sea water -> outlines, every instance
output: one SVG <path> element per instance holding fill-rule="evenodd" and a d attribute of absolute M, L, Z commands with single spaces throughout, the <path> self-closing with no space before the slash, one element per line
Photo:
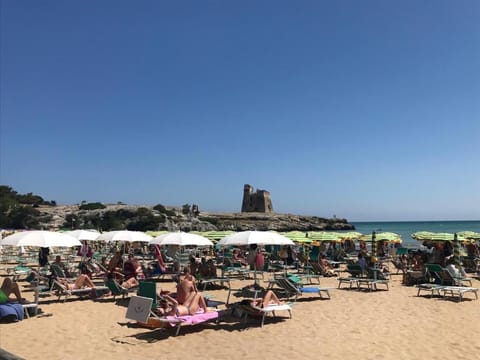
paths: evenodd
<path fill-rule="evenodd" d="M 407 222 L 401 221 L 403 222 L 351 222 L 351 224 L 355 226 L 355 231 L 365 234 L 370 234 L 374 231 L 379 232 L 392 232 L 400 235 L 402 240 L 402 244 L 408 247 L 417 247 L 421 245 L 418 241 L 412 239 L 411 234 L 416 232 L 423 231 L 449 233 L 454 233 L 464 231 L 469 231 L 480 232 L 480 221 L 419 221 Z"/>

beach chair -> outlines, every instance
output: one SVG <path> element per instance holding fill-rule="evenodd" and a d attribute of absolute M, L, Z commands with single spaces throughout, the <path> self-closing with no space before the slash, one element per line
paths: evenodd
<path fill-rule="evenodd" d="M 139 284 L 137 295 L 141 297 L 144 297 L 152 299 L 152 308 L 156 308 L 158 304 L 156 285 L 156 282 L 142 281 Z"/>
<path fill-rule="evenodd" d="M 280 290 L 288 298 L 294 297 L 294 301 L 296 301 L 298 297 L 306 293 L 313 294 L 318 294 L 323 300 L 323 294 L 325 294 L 329 300 L 331 298 L 329 291 L 332 288 L 322 287 L 304 286 L 300 283 L 296 283 L 292 281 L 294 279 L 282 278 L 275 279 L 275 284 Z"/>
<path fill-rule="evenodd" d="M 361 278 L 365 278 L 366 273 L 359 264 L 347 264 L 346 271 L 351 275 L 347 277 L 339 277 L 338 280 L 338 288 L 341 288 L 342 284 L 348 284 L 351 290 L 354 285 L 357 289 L 359 286 L 359 279 Z"/>
<path fill-rule="evenodd" d="M 25 303 L 21 304 L 23 308 L 24 312 L 25 318 L 29 318 L 31 314 L 32 315 L 36 315 L 38 311 L 39 295 L 39 293 L 41 289 L 39 287 L 35 287 L 37 288 L 34 288 L 34 302 L 30 303 Z"/>
<path fill-rule="evenodd" d="M 430 297 L 433 297 L 436 293 L 439 297 L 440 296 L 440 292 L 445 286 L 440 285 L 436 284 L 426 283 L 422 283 L 424 284 L 418 284 L 414 286 L 418 289 L 417 296 L 420 296 L 420 293 L 423 291 L 428 292 L 430 293 Z"/>
<path fill-rule="evenodd" d="M 8 275 L 12 277 L 12 280 L 16 282 L 20 281 L 21 277 L 23 276 L 28 277 L 32 270 L 30 267 L 28 267 L 21 265 L 14 266 L 16 267 L 6 269 Z"/>
<path fill-rule="evenodd" d="M 75 289 L 71 290 L 57 280 L 53 280 L 52 286 L 52 290 L 55 292 L 58 297 L 58 301 L 60 301 L 61 297 L 64 296 L 64 302 L 71 296 L 76 296 L 82 298 L 89 296 L 92 298 L 96 298 L 102 296 L 110 291 L 107 286 L 100 286 L 93 288 L 89 288 Z"/>
<path fill-rule="evenodd" d="M 224 287 L 224 283 L 226 283 L 228 288 L 230 288 L 230 278 L 226 277 L 208 277 L 210 278 L 197 277 L 198 283 L 198 288 L 202 288 L 203 291 L 205 291 L 208 284 L 219 284 Z"/>
<path fill-rule="evenodd" d="M 457 301 L 461 302 L 463 299 L 464 294 L 468 293 L 472 293 L 474 294 L 476 299 L 478 299 L 478 288 L 459 286 L 446 286 L 442 287 L 441 291 L 443 291 L 443 296 L 447 296 L 449 293 L 452 297 L 453 296 L 457 295 L 459 300 Z"/>
<path fill-rule="evenodd" d="M 470 278 L 460 277 L 455 276 L 450 273 L 447 269 L 438 264 L 425 264 L 426 270 L 435 281 L 438 285 L 455 286 L 461 286 L 465 283 L 469 283 L 470 287 L 472 284 Z"/>
<path fill-rule="evenodd" d="M 76 278 L 74 277 L 68 277 L 64 271 L 59 265 L 55 264 L 51 264 L 50 267 L 52 274 L 55 278 L 61 278 L 66 279 L 70 281 L 75 281 Z"/>
<path fill-rule="evenodd" d="M 181 327 L 199 324 L 214 320 L 218 323 L 219 311 L 205 312 L 207 313 L 199 312 L 197 314 L 184 316 L 170 316 L 160 317 L 152 311 L 153 301 L 151 297 L 131 296 L 126 315 L 126 319 L 135 320 L 142 326 L 153 328 L 175 328 L 175 337 L 179 334 Z"/>
<path fill-rule="evenodd" d="M 268 315 L 276 316 L 276 312 L 281 311 L 288 311 L 289 315 L 289 318 L 292 318 L 292 308 L 291 304 L 273 304 L 266 307 L 260 307 L 252 305 L 251 301 L 247 300 L 244 300 L 239 303 L 231 305 L 232 313 L 236 314 L 238 312 L 245 322 L 249 316 L 255 318 L 261 318 L 261 327 L 265 326 L 264 325 L 265 319 Z"/>
<path fill-rule="evenodd" d="M 389 282 L 388 278 L 389 274 L 387 273 L 382 273 L 381 269 L 375 268 L 369 268 L 367 274 L 367 278 L 359 278 L 358 281 L 357 288 L 360 289 L 364 286 L 370 291 L 374 290 L 378 290 L 378 285 L 385 285 L 387 290 L 389 290 Z"/>
<path fill-rule="evenodd" d="M 128 295 L 130 290 L 134 290 L 132 289 L 128 289 L 121 286 L 116 280 L 112 279 L 106 279 L 105 283 L 114 299 L 118 296 L 122 296 L 123 300 L 127 294 Z"/>

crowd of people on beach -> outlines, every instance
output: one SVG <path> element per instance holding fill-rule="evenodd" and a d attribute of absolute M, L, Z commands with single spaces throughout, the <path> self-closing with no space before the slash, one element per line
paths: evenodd
<path fill-rule="evenodd" d="M 202 279 L 215 278 L 219 269 L 236 264 L 241 267 L 259 270 L 275 261 L 285 269 L 292 268 L 300 269 L 316 263 L 320 268 L 323 276 L 337 276 L 339 272 L 339 265 L 348 262 L 357 264 L 367 272 L 373 266 L 380 270 L 379 274 L 388 274 L 392 265 L 404 274 L 404 284 L 413 285 L 425 277 L 425 264 L 438 264 L 447 269 L 456 276 L 466 276 L 469 269 L 459 265 L 453 243 L 447 242 L 426 242 L 421 250 L 404 251 L 401 255 L 391 256 L 400 247 L 386 243 L 378 243 L 373 253 L 361 241 L 357 250 L 353 242 L 323 244 L 316 248 L 284 246 L 280 247 L 237 247 L 230 251 L 219 249 L 217 251 L 192 249 L 188 254 L 188 264 L 182 264 L 179 255 L 186 255 L 177 248 L 163 249 L 157 246 L 143 247 L 128 247 L 113 249 L 108 253 L 94 257 L 97 251 L 85 241 L 75 254 L 81 257 L 80 263 L 74 268 L 67 265 L 58 253 L 50 263 L 49 248 L 40 248 L 38 255 L 39 265 L 48 271 L 41 272 L 33 270 L 30 278 L 39 281 L 47 279 L 49 285 L 55 280 L 69 290 L 84 289 L 96 289 L 96 279 L 105 279 L 116 282 L 125 290 L 137 288 L 141 282 L 156 275 L 168 273 L 177 274 L 175 278 L 177 284 L 175 293 L 159 292 L 157 314 L 176 316 L 193 314 L 200 310 L 209 311 L 206 300 L 197 287 L 197 280 Z M 3 282 L 0 289 L 0 304 L 10 301 L 25 302 L 18 283 L 7 277 Z M 480 247 L 475 242 L 462 245 L 466 253 L 462 261 L 473 260 L 476 272 Z M 251 304 L 256 306 L 273 303 L 282 303 L 272 291 L 265 291 L 263 297 Z"/>

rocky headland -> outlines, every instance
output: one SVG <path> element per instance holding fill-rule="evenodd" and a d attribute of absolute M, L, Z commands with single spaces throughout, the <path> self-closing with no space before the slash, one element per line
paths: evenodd
<path fill-rule="evenodd" d="M 230 213 L 208 212 L 203 211 L 185 213 L 184 209 L 173 207 L 167 207 L 167 211 L 157 211 L 153 206 L 147 205 L 104 204 L 106 208 L 91 210 L 82 210 L 79 205 L 69 205 L 41 206 L 37 208 L 47 221 L 42 224 L 43 228 L 48 229 L 71 228 L 84 228 L 87 220 L 92 224 L 92 219 L 99 219 L 98 223 L 110 214 L 118 212 L 136 214 L 140 211 L 145 214 L 150 213 L 149 215 L 156 219 L 155 229 L 150 228 L 149 230 L 187 231 L 220 231 L 231 230 L 235 231 L 258 230 L 293 231 L 353 230 L 354 226 L 345 219 L 331 218 L 324 218 L 316 216 L 309 216 L 289 214 L 269 213 Z M 99 229 L 103 231 L 112 229 Z M 126 224 L 128 228 L 128 218 Z"/>

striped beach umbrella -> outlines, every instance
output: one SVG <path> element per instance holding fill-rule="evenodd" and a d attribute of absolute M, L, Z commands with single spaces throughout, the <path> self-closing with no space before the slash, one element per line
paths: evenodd
<path fill-rule="evenodd" d="M 365 236 L 362 233 L 358 232 L 347 232 L 343 233 L 339 233 L 339 236 L 341 240 L 354 240 L 359 239 L 363 236 Z"/>
<path fill-rule="evenodd" d="M 473 241 L 474 240 L 480 240 L 480 233 L 471 231 L 460 231 L 462 232 L 457 232 L 457 235 L 462 238 Z"/>
<path fill-rule="evenodd" d="M 452 233 L 444 233 L 422 232 L 416 232 L 411 235 L 413 239 L 420 241 L 453 241 L 454 239 L 454 234 Z"/>
<path fill-rule="evenodd" d="M 308 237 L 308 233 L 299 231 L 289 231 L 291 232 L 286 232 L 282 233 L 282 235 L 290 239 L 296 243 L 304 244 L 307 243 L 307 244 L 312 243 L 312 239 Z"/>
<path fill-rule="evenodd" d="M 321 241 L 330 242 L 341 242 L 340 233 L 330 232 L 310 232 L 309 234 L 309 238 L 314 241 L 323 242 Z"/>
<path fill-rule="evenodd" d="M 460 250 L 461 252 L 461 245 L 456 232 L 454 235 L 453 248 L 454 252 L 454 256 L 453 261 L 454 259 L 454 264 L 459 267 L 462 265 Z"/>
<path fill-rule="evenodd" d="M 380 233 L 375 233 L 375 238 L 373 241 L 377 242 L 384 241 L 390 242 L 401 243 L 402 241 L 400 235 L 392 232 L 378 232 Z M 359 239 L 366 241 L 372 241 L 372 236 L 370 235 L 364 235 Z"/>

